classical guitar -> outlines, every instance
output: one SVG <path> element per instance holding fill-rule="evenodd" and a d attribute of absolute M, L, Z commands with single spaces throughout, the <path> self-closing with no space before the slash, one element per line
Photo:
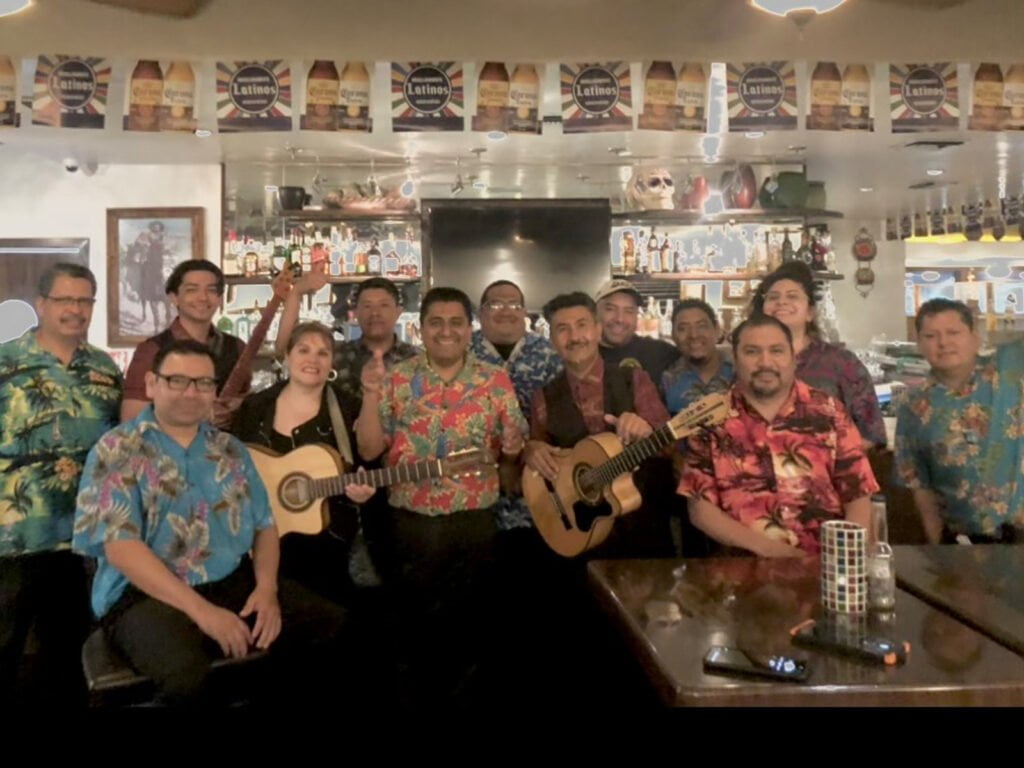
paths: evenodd
<path fill-rule="evenodd" d="M 560 471 L 554 483 L 528 467 L 523 474 L 523 495 L 537 530 L 551 549 L 566 557 L 573 557 L 596 547 L 610 535 L 616 518 L 633 511 L 640 506 L 641 498 L 630 473 L 646 459 L 659 453 L 666 447 L 700 428 L 721 422 L 728 411 L 726 396 L 712 393 L 681 411 L 649 436 L 626 447 L 615 434 L 603 433 L 584 438 L 572 448 L 559 450 Z"/>
<path fill-rule="evenodd" d="M 453 453 L 444 458 L 377 469 L 346 473 L 343 460 L 336 449 L 322 444 L 309 444 L 281 455 L 259 445 L 247 444 L 256 469 L 266 487 L 273 515 L 280 535 L 291 533 L 318 534 L 329 524 L 326 497 L 344 494 L 345 485 L 362 484 L 379 487 L 395 484 L 481 473 L 489 468 L 485 453 L 479 449 L 469 449 Z"/>

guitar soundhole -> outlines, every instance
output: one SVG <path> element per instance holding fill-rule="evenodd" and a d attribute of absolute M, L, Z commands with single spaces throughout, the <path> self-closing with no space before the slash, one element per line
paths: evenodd
<path fill-rule="evenodd" d="M 602 500 L 601 487 L 594 488 L 584 482 L 583 476 L 591 467 L 585 464 L 578 464 L 573 469 L 573 482 L 577 495 L 586 503 L 592 505 L 598 504 Z"/>
<path fill-rule="evenodd" d="M 309 488 L 311 480 L 308 475 L 300 473 L 291 473 L 281 482 L 278 493 L 280 504 L 287 510 L 291 512 L 301 511 L 310 505 L 311 499 Z"/>

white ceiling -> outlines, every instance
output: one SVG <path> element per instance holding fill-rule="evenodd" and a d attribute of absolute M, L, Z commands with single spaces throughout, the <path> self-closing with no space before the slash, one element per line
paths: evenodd
<path fill-rule="evenodd" d="M 856 0 L 812 22 L 801 35 L 793 23 L 754 11 L 739 0 L 411 0 L 213 0 L 195 19 L 180 21 L 140 15 L 79 0 L 40 0 L 24 15 L 0 19 L 0 52 L 29 60 L 40 53 L 106 54 L 116 61 L 110 96 L 118 116 L 127 72 L 133 58 L 194 57 L 210 74 L 217 58 L 292 58 L 296 69 L 311 58 L 398 60 L 632 60 L 703 58 L 716 61 L 772 58 L 889 61 L 938 60 L 1010 62 L 1023 59 L 1024 0 L 971 0 L 945 11 L 916 8 L 923 0 Z M 1005 173 L 1010 194 L 1020 190 L 1024 173 L 1024 135 L 959 132 L 911 136 L 891 134 L 885 112 L 884 67 L 878 65 L 875 98 L 878 132 L 862 135 L 799 131 L 770 133 L 761 140 L 726 134 L 710 137 L 641 131 L 564 137 L 558 125 L 548 125 L 542 137 L 515 136 L 493 143 L 480 134 L 395 134 L 390 131 L 386 99 L 376 99 L 376 130 L 372 135 L 299 133 L 226 135 L 203 139 L 187 136 L 127 134 L 111 123 L 104 132 L 27 126 L 0 134 L 0 178 L 4 156 L 29 151 L 54 161 L 69 155 L 102 163 L 295 162 L 284 179 L 307 187 L 318 164 L 326 177 L 340 182 L 367 175 L 372 158 L 379 178 L 403 179 L 408 168 L 426 197 L 445 195 L 456 174 L 456 157 L 463 176 L 475 175 L 490 185 L 490 192 L 467 188 L 463 196 L 508 196 L 518 189 L 525 196 L 617 196 L 633 164 L 646 161 L 669 167 L 678 179 L 688 172 L 706 173 L 713 182 L 723 170 L 700 168 L 712 148 L 723 162 L 754 159 L 807 159 L 811 177 L 827 181 L 830 207 L 852 216 L 881 216 L 909 206 L 921 208 L 943 204 L 941 188 L 912 193 L 907 186 L 926 179 L 926 168 L 940 168 L 953 204 L 974 193 L 994 198 L 1000 169 Z M 919 138 L 960 138 L 966 146 L 937 153 L 906 150 L 905 145 Z M 281 169 L 253 165 L 251 179 L 281 182 Z M 544 113 L 559 114 L 556 85 L 548 88 Z M 213 126 L 213 106 L 207 98 L 200 106 L 200 121 Z M 387 86 L 387 64 L 377 64 L 378 94 Z M 963 66 L 961 101 L 966 104 L 967 66 Z M 608 152 L 612 148 L 628 148 L 630 158 Z M 478 159 L 472 149 L 487 149 Z"/>

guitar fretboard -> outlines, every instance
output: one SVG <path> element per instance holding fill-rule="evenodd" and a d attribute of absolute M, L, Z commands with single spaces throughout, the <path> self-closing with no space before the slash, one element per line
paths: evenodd
<path fill-rule="evenodd" d="M 659 453 L 662 449 L 677 441 L 670 426 L 666 424 L 647 437 L 627 447 L 615 457 L 583 474 L 580 482 L 587 488 L 603 487 L 609 484 L 618 476 L 634 469 L 645 460 Z"/>
<path fill-rule="evenodd" d="M 334 477 L 311 480 L 311 486 L 315 496 L 324 497 L 344 494 L 344 487 L 351 484 L 364 484 L 377 488 L 405 482 L 413 483 L 441 477 L 443 473 L 443 460 L 436 459 L 412 464 L 401 464 L 391 467 L 353 472 Z"/>

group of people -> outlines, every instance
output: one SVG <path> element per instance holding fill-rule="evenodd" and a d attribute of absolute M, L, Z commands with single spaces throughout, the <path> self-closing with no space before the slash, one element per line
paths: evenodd
<path fill-rule="evenodd" d="M 330 328 L 298 318 L 302 297 L 322 289 L 328 278 L 317 270 L 296 279 L 285 302 L 277 345 L 285 377 L 269 389 L 232 398 L 218 394 L 240 359 L 244 344 L 211 324 L 224 297 L 224 276 L 213 263 L 196 259 L 178 265 L 164 287 L 178 315 L 169 328 L 139 345 L 124 378 L 108 355 L 85 341 L 96 295 L 96 278 L 84 267 L 62 263 L 43 275 L 36 300 L 39 326 L 0 348 L 0 697 L 13 698 L 30 628 L 35 627 L 37 673 L 24 689 L 39 701 L 74 703 L 83 695 L 78 651 L 91 623 L 98 621 L 109 641 L 171 704 L 220 702 L 212 662 L 269 650 L 271 690 L 286 696 L 289 687 L 338 692 L 371 646 L 394 663 L 397 699 L 406 704 L 472 700 L 496 655 L 526 657 L 554 633 L 584 644 L 597 627 L 569 620 L 572 605 L 586 600 L 580 560 L 562 561 L 543 545 L 520 493 L 523 471 L 554 479 L 560 471 L 559 451 L 590 435 L 611 431 L 626 445 L 650 435 L 676 413 L 711 392 L 726 395 L 727 419 L 648 459 L 635 473 L 643 501 L 589 557 L 650 557 L 724 552 L 786 558 L 816 554 L 821 523 L 842 517 L 866 525 L 877 484 L 866 454 L 887 439 L 870 377 L 854 354 L 822 339 L 815 324 L 816 290 L 807 267 L 788 263 L 760 283 L 747 317 L 724 350 L 716 312 L 702 300 L 681 300 L 673 311 L 673 344 L 636 335 L 641 298 L 631 282 L 613 278 L 596 292 L 557 295 L 542 307 L 551 339 L 526 330 L 527 300 L 516 283 L 500 279 L 485 288 L 477 312 L 463 290 L 433 287 L 420 300 L 422 351 L 396 338 L 402 295 L 391 281 L 377 276 L 361 283 L 354 301 L 361 337 L 337 343 Z M 934 377 L 901 406 L 896 464 L 917 501 L 929 540 L 1009 541 L 1020 517 L 1023 347 L 1014 344 L 982 360 L 968 309 L 955 301 L 932 300 L 917 313 L 918 339 Z M 376 488 L 357 481 L 329 501 L 330 523 L 322 534 L 278 537 L 265 488 L 244 442 L 284 453 L 311 443 L 326 444 L 357 467 L 401 466 L 480 448 L 489 459 L 475 473 Z M 384 609 L 363 613 L 350 567 L 353 542 L 364 539 Z M 336 649 L 368 624 L 385 626 L 348 659 Z M 522 629 L 533 610 L 553 620 L 535 636 Z"/>

